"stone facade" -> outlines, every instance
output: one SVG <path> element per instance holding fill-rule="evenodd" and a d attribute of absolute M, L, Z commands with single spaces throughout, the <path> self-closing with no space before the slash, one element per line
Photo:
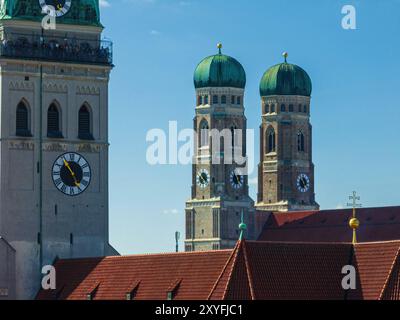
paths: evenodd
<path fill-rule="evenodd" d="M 15 263 L 15 250 L 4 238 L 0 237 L 0 300 L 10 300 L 16 298 L 16 291 L 15 284 L 16 286 Z"/>
<path fill-rule="evenodd" d="M 41 279 L 41 266 L 53 263 L 56 257 L 63 258 L 86 257 L 111 255 L 118 254 L 108 243 L 108 86 L 111 65 L 97 65 L 78 63 L 49 62 L 24 59 L 12 59 L 1 57 L 0 62 L 0 101 L 1 105 L 0 118 L 0 235 L 5 237 L 16 251 L 16 295 L 18 299 L 33 298 L 38 291 Z M 89 186 L 82 194 L 73 197 L 61 193 L 55 186 L 52 179 L 52 167 L 55 159 L 65 152 L 78 152 L 90 163 L 92 178 Z M 84 103 L 90 111 L 92 140 L 82 140 L 78 138 L 78 110 Z M 60 116 L 60 130 L 63 137 L 55 138 L 47 138 L 47 111 L 52 102 L 57 106 Z M 21 137 L 16 135 L 16 107 L 22 101 L 28 109 L 28 120 L 31 137 Z M 81 38 L 100 38 L 101 28 L 66 26 L 60 25 L 59 35 L 77 35 Z M 2 24 L 4 33 L 10 34 L 15 31 L 40 34 L 40 24 L 26 21 L 14 21 Z M 40 130 L 43 136 L 40 142 Z M 44 204 L 40 210 L 40 203 Z"/>
<path fill-rule="evenodd" d="M 238 238 L 238 227 L 243 213 L 244 222 L 248 225 L 247 238 L 254 238 L 254 203 L 248 194 L 248 178 L 246 174 L 236 176 L 240 181 L 237 185 L 232 181 L 233 173 L 238 168 L 244 168 L 247 162 L 246 153 L 246 119 L 244 113 L 244 90 L 235 88 L 202 88 L 196 90 L 197 99 L 196 114 L 194 121 L 194 128 L 197 133 L 196 150 L 192 173 L 192 198 L 186 204 L 186 230 L 185 251 L 212 250 L 230 248 L 234 246 Z M 229 154 L 234 150 L 233 146 L 240 149 L 238 140 L 242 142 L 241 155 L 243 163 L 234 159 L 228 160 Z M 225 129 L 228 135 L 226 139 L 213 136 L 213 132 L 223 134 Z M 201 174 L 208 180 L 202 184 Z M 201 130 L 208 130 L 203 132 L 209 132 L 204 136 Z M 233 135 L 236 139 L 232 142 Z M 201 142 L 202 136 L 205 141 Z"/>
<path fill-rule="evenodd" d="M 258 197 L 256 206 L 257 210 L 266 211 L 279 211 L 316 210 L 320 208 L 315 201 L 314 184 L 314 166 L 312 160 L 312 127 L 310 121 L 310 98 L 303 96 L 269 96 L 262 98 L 262 122 L 260 128 L 260 163 L 258 169 Z"/>

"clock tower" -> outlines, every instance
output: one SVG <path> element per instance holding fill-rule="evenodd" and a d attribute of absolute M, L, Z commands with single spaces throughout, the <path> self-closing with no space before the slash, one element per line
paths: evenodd
<path fill-rule="evenodd" d="M 256 209 L 262 211 L 280 211 L 317 210 L 320 206 L 315 202 L 314 185 L 314 165 L 312 161 L 312 127 L 310 122 L 311 108 L 311 96 L 312 86 L 310 77 L 302 68 L 296 65 L 287 63 L 287 53 L 284 53 L 285 62 L 269 68 L 263 76 L 260 85 L 262 120 L 260 128 L 260 161 L 258 169 L 258 195 Z"/>
<path fill-rule="evenodd" d="M 112 43 L 100 39 L 103 27 L 100 23 L 98 0 L 2 0 L 0 8 L 0 227 L 0 237 L 6 240 L 15 251 L 15 277 L 16 297 L 20 299 L 33 298 L 40 287 L 42 266 L 53 264 L 54 259 L 113 255 L 118 254 L 108 243 L 108 85 L 110 72 L 112 68 Z M 42 9 L 49 5 L 55 7 L 55 29 L 42 30 Z"/>
<path fill-rule="evenodd" d="M 248 231 L 247 238 L 253 238 L 254 201 L 248 196 L 248 178 L 246 172 L 247 159 L 246 154 L 246 118 L 244 114 L 244 91 L 246 80 L 245 72 L 241 64 L 235 59 L 220 52 L 222 45 L 218 44 L 219 53 L 203 59 L 196 68 L 194 76 L 194 81 L 196 92 L 196 102 L 194 122 L 194 129 L 197 134 L 196 147 L 192 172 L 192 195 L 190 200 L 186 202 L 186 228 L 185 251 L 212 250 L 230 248 L 234 247 L 239 237 L 239 224 L 243 215 L 244 222 L 248 225 Z"/>

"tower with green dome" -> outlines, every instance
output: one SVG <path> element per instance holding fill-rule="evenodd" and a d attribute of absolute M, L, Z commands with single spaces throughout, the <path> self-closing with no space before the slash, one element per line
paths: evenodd
<path fill-rule="evenodd" d="M 264 74 L 260 83 L 262 122 L 260 128 L 260 162 L 258 168 L 258 192 L 256 208 L 261 211 L 285 211 L 314 210 L 319 209 L 319 205 L 315 202 L 314 183 L 314 165 L 312 161 L 312 127 L 310 122 L 312 83 L 308 74 L 301 67 L 287 62 L 288 54 L 284 53 L 284 62 L 271 67 Z"/>
<path fill-rule="evenodd" d="M 98 0 L 0 0 L 0 7 L 0 178 L 0 237 L 7 240 L 15 256 L 0 260 L 0 270 L 5 270 L 2 264 L 6 263 L 8 272 L 17 276 L 7 279 L 7 299 L 33 299 L 40 288 L 43 266 L 51 265 L 56 258 L 74 258 L 113 255 L 118 253 L 108 244 L 108 84 L 112 66 L 112 44 L 108 41 L 103 41 Z M 56 22 L 49 25 L 41 22 Z"/>
<path fill-rule="evenodd" d="M 241 213 L 243 212 L 245 222 L 248 226 L 247 238 L 253 238 L 254 214 L 254 203 L 248 193 L 248 179 L 245 168 L 247 163 L 246 152 L 246 121 L 244 103 L 244 97 L 246 81 L 246 75 L 242 66 L 236 59 L 221 53 L 223 45 L 219 44 L 217 54 L 205 58 L 197 66 L 194 73 L 194 83 L 196 94 L 194 129 L 197 134 L 196 145 L 192 175 L 191 199 L 186 202 L 186 228 L 185 251 L 195 251 L 233 248 L 239 237 L 238 225 L 241 221 Z M 240 157 L 232 157 L 235 150 Z"/>

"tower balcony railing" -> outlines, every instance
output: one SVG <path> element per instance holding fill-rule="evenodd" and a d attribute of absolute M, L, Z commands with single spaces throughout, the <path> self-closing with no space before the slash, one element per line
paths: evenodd
<path fill-rule="evenodd" d="M 112 42 L 107 40 L 80 39 L 73 37 L 65 37 L 45 36 L 10 33 L 3 35 L 0 44 L 0 56 L 5 58 L 24 59 L 48 61 L 76 63 L 84 63 L 104 65 L 112 65 L 113 57 L 112 46 Z"/>

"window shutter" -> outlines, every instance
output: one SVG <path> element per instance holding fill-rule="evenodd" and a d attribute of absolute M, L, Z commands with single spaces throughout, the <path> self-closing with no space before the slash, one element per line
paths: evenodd
<path fill-rule="evenodd" d="M 30 136 L 30 134 L 28 124 L 28 110 L 26 106 L 21 102 L 17 107 L 16 116 L 16 135 L 19 136 Z"/>

